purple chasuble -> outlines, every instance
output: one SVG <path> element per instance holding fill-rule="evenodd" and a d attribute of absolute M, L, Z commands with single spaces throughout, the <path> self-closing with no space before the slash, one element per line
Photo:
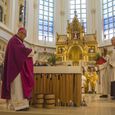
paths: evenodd
<path fill-rule="evenodd" d="M 24 98 L 30 99 L 32 95 L 31 95 L 34 83 L 34 79 L 33 68 L 33 61 L 31 57 L 27 58 L 24 64 L 21 73 L 20 71 L 21 77 L 23 90 Z"/>
<path fill-rule="evenodd" d="M 31 69 L 33 65 L 32 63 L 32 59 L 27 56 L 31 53 L 32 49 L 28 48 L 25 47 L 23 43 L 22 43 L 17 35 L 15 35 L 9 40 L 6 50 L 4 64 L 4 70 L 3 77 L 2 82 L 3 80 L 2 87 L 2 93 L 1 97 L 4 99 L 11 99 L 11 84 L 16 77 L 19 73 L 22 73 L 24 78 L 21 77 L 22 82 L 23 92 L 25 91 L 23 86 L 28 86 L 28 88 L 31 87 L 30 89 L 32 89 L 33 85 L 33 78 L 34 80 L 33 74 L 33 70 Z M 26 71 L 26 68 L 29 68 L 29 67 L 24 68 L 26 67 L 24 66 L 28 66 L 29 63 L 30 68 L 28 71 Z M 24 96 L 24 97 L 31 95 L 28 93 L 31 93 L 29 89 L 28 92 L 26 96 Z M 24 85 L 25 82 L 23 82 L 25 79 L 29 84 Z M 30 77 L 32 78 L 28 78 L 29 76 L 30 73 L 31 74 Z M 30 86 L 31 81 L 29 80 L 32 80 L 32 84 Z M 23 75 L 25 75 L 28 74 L 28 76 L 28 77 Z M 28 72 L 29 70 L 29 73 Z M 27 73 L 24 73 L 25 72 Z"/>

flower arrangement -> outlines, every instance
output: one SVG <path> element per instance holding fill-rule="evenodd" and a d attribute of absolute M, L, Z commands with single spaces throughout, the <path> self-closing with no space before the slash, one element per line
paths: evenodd
<path fill-rule="evenodd" d="M 51 54 L 49 58 L 48 59 L 48 63 L 52 65 L 55 65 L 56 63 L 56 61 L 57 59 L 55 54 Z"/>

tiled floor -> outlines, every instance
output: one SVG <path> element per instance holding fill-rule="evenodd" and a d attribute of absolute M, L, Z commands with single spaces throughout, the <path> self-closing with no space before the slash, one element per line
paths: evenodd
<path fill-rule="evenodd" d="M 30 108 L 30 110 L 25 112 L 12 112 L 12 113 L 7 111 L 5 108 L 6 107 L 2 105 L 4 104 L 0 104 L 0 115 L 2 115 L 4 112 L 4 115 L 8 115 L 6 114 L 10 115 L 10 114 L 14 115 L 18 114 L 19 115 L 19 113 L 23 115 L 24 113 L 24 115 L 26 114 L 30 115 L 29 114 L 33 115 L 31 114 L 44 115 L 115 115 L 115 100 L 107 99 L 101 99 L 100 100 L 99 95 L 91 94 L 87 94 L 89 95 L 84 95 L 85 99 L 87 103 L 87 106 L 75 107 L 57 107 L 54 109 L 44 109 Z"/>

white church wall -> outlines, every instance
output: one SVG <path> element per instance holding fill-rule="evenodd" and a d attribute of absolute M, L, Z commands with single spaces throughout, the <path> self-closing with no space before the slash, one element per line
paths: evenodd
<path fill-rule="evenodd" d="M 1 20 L 3 24 L 8 25 L 8 4 L 7 0 L 1 0 L 0 3 L 1 9 L 2 7 L 2 16 L 1 19 L 3 20 Z"/>
<path fill-rule="evenodd" d="M 98 42 L 100 47 L 101 46 L 102 46 L 106 44 L 105 42 L 103 45 L 102 36 L 103 38 L 102 27 L 103 29 L 102 20 L 102 9 L 101 4 L 102 6 L 101 0 L 87 0 L 87 34 L 92 34 L 96 33 Z M 69 18 L 69 0 L 55 0 L 54 13 L 54 35 L 56 39 L 56 33 L 62 34 L 66 34 L 67 21 Z M 29 13 L 28 20 L 28 30 L 29 34 L 28 37 L 29 37 L 27 41 L 31 43 L 31 42 L 37 45 L 37 44 L 45 46 L 46 44 L 46 43 L 43 42 L 45 41 L 39 42 L 38 41 L 38 36 L 37 32 L 38 28 L 38 8 L 39 8 L 38 4 L 39 0 L 36 1 L 32 0 L 31 2 L 29 1 L 27 2 L 31 5 L 27 8 L 32 10 L 27 13 Z M 47 43 L 47 46 L 51 46 L 55 47 L 54 43 L 49 43 L 49 44 Z M 31 16 L 31 20 L 30 18 Z M 32 34 L 33 32 L 33 36 Z M 32 21 L 33 19 L 33 22 Z M 32 25 L 33 24 L 33 27 Z"/>
<path fill-rule="evenodd" d="M 87 34 L 92 34 L 96 33 L 97 35 L 97 40 L 98 38 L 99 40 L 98 40 L 100 43 L 100 39 L 103 39 L 102 38 L 102 33 L 101 35 L 102 29 L 101 31 L 102 27 L 102 23 L 101 20 L 102 22 L 101 15 L 101 0 L 87 0 L 87 4 L 86 2 L 87 6 Z M 53 25 L 55 25 L 54 29 L 55 27 L 55 32 L 58 32 L 60 34 L 66 34 L 67 21 L 69 18 L 69 0 L 56 0 L 55 11 L 55 24 Z"/>
<path fill-rule="evenodd" d="M 27 11 L 29 9 L 33 9 L 32 13 L 30 10 L 28 13 L 28 17 L 29 19 L 29 15 L 32 16 L 34 17 L 30 20 L 33 21 L 33 26 L 31 22 L 30 24 L 28 20 L 27 21 L 28 24 L 27 25 L 28 27 L 26 28 L 30 28 L 28 30 L 29 34 L 31 32 L 32 33 L 33 31 L 33 37 L 30 37 L 28 34 L 29 39 L 27 41 L 36 45 L 40 45 L 45 47 L 52 46 L 50 47 L 55 47 L 55 41 L 51 42 L 47 42 L 46 44 L 46 42 L 42 40 L 40 41 L 38 37 L 39 37 L 38 30 L 38 25 L 39 13 L 38 15 L 39 7 L 39 0 L 32 0 L 32 2 L 31 0 L 32 4 L 29 2 L 31 1 L 27 1 Z M 30 3 L 30 7 L 29 5 Z M 55 28 L 55 26 L 53 27 Z M 55 31 L 55 29 L 53 30 Z M 32 5 L 33 4 L 33 7 Z"/>
<path fill-rule="evenodd" d="M 37 46 L 43 47 L 43 46 L 52 48 L 53 49 L 55 48 L 55 44 L 53 43 L 46 44 L 45 42 L 42 42 L 42 45 L 38 40 L 38 11 L 39 5 L 38 7 L 39 0 L 26 0 L 26 10 L 27 8 L 26 14 L 27 18 L 26 19 L 26 26 L 28 33 L 28 37 L 27 35 L 26 41 L 31 44 L 33 44 Z M 103 25 L 102 24 L 102 14 L 101 10 L 102 10 L 101 4 L 102 0 L 87 0 L 87 34 L 92 34 L 96 33 L 99 45 L 99 46 L 103 46 L 109 43 L 107 42 L 102 42 L 103 33 L 102 32 Z M 67 21 L 69 18 L 69 0 L 53 0 L 55 1 L 54 12 L 54 35 L 56 38 L 56 32 L 60 34 L 66 34 Z M 20 0 L 8 0 L 8 5 L 9 9 L 8 12 L 9 16 L 8 21 L 8 25 L 4 25 L 0 23 L 0 27 L 5 29 L 5 31 L 4 31 L 0 29 L 0 36 L 5 39 L 9 39 L 13 33 L 16 33 L 19 27 L 19 3 L 18 1 Z M 10 36 L 9 33 L 12 33 Z"/>
<path fill-rule="evenodd" d="M 33 38 L 33 43 L 37 45 L 39 43 L 38 40 L 38 11 L 39 1 L 38 0 L 34 0 L 34 23 L 33 27 L 34 25 Z"/>
<path fill-rule="evenodd" d="M 33 43 L 34 39 L 34 0 L 27 0 L 27 2 L 28 8 L 27 6 L 28 10 L 27 8 L 28 12 L 28 18 L 27 16 L 28 21 L 27 19 L 28 24 L 26 26 L 27 31 L 28 31 L 27 35 L 27 39 L 26 40 L 31 43 Z"/>
<path fill-rule="evenodd" d="M 27 10 L 26 15 L 27 16 L 26 19 L 26 27 L 28 34 L 27 33 L 27 38 L 25 39 L 26 43 L 27 46 L 32 48 L 35 52 L 38 52 L 34 55 L 33 59 L 34 57 L 34 63 L 36 59 L 37 61 L 39 57 L 41 57 L 40 55 L 45 52 L 47 54 L 56 52 L 55 51 L 55 46 L 51 44 L 47 45 L 45 45 L 46 49 L 46 51 L 44 51 L 44 45 L 38 43 L 37 31 L 38 31 L 37 27 L 38 23 L 38 1 L 36 0 L 27 0 L 26 6 Z M 10 0 L 8 1 L 9 7 L 8 15 L 9 15 L 8 21 L 8 25 L 6 25 L 2 23 L 0 23 L 0 45 L 4 43 L 2 43 L 3 40 L 6 44 L 8 41 L 12 36 L 12 35 L 16 33 L 20 25 L 19 24 L 19 4 L 18 0 Z M 43 59 L 42 60 L 46 58 L 42 55 Z"/>
<path fill-rule="evenodd" d="M 20 0 L 8 0 L 8 10 L 9 8 L 8 13 L 8 27 L 11 31 L 12 30 L 13 33 L 16 33 L 19 27 L 19 2 L 18 1 Z"/>
<path fill-rule="evenodd" d="M 38 45 L 32 44 L 26 41 L 25 44 L 26 46 L 32 48 L 32 49 L 34 53 L 33 58 L 33 63 L 37 62 L 35 61 L 38 60 L 40 62 L 46 62 L 49 55 L 54 53 L 55 52 L 55 48 L 50 47 L 46 47 Z"/>
<path fill-rule="evenodd" d="M 55 48 L 54 47 L 52 48 L 53 47 L 48 47 L 47 45 L 46 49 L 44 46 L 36 45 L 32 43 L 25 41 L 25 45 L 28 47 L 33 49 L 33 52 L 35 52 L 33 58 L 33 60 L 34 64 L 36 60 L 45 61 L 46 61 L 49 55 L 50 54 L 55 52 Z M 1 54 L 3 58 L 4 57 L 6 46 L 8 41 L 13 35 L 13 34 L 5 25 L 0 23 L 0 56 Z"/>
<path fill-rule="evenodd" d="M 96 2 L 95 4 L 96 0 L 87 0 L 87 4 L 86 2 L 87 6 L 87 34 L 94 34 L 96 31 L 96 5 L 95 7 Z"/>
<path fill-rule="evenodd" d="M 95 21 L 96 25 L 96 30 L 97 38 L 99 46 L 101 46 L 102 40 L 102 34 L 103 30 L 102 32 L 103 27 L 102 16 L 102 7 L 101 3 L 102 5 L 102 0 L 96 0 L 96 5 L 95 3 L 96 7 L 96 23 Z"/>
<path fill-rule="evenodd" d="M 100 43 L 102 39 L 102 26 L 103 28 L 102 21 L 102 9 L 101 4 L 102 0 L 87 0 L 87 34 L 95 34 L 96 32 L 98 42 L 100 46 Z"/>
<path fill-rule="evenodd" d="M 8 41 L 11 37 L 13 34 L 10 29 L 6 26 L 4 24 L 0 23 L 0 39 L 5 40 L 3 41 Z"/>
<path fill-rule="evenodd" d="M 67 21 L 69 16 L 68 17 L 69 13 L 68 15 L 69 5 L 69 1 L 67 0 L 55 0 L 55 19 L 54 26 L 55 24 L 54 30 L 55 28 L 55 33 L 58 32 L 56 33 L 62 34 L 66 34 Z"/>
<path fill-rule="evenodd" d="M 67 21 L 69 18 L 69 0 L 56 0 L 55 11 L 55 25 L 54 23 L 55 27 L 55 32 L 58 32 L 60 34 L 66 34 Z M 97 22 L 96 17 L 96 0 L 87 0 L 87 15 L 88 13 L 87 18 L 87 34 L 94 34 L 96 31 L 96 20 Z"/>
<path fill-rule="evenodd" d="M 9 30 L 8 30 L 7 26 L 3 25 L 5 24 L 0 23 L 0 66 L 2 64 L 4 59 L 6 46 L 7 44 L 7 42 L 12 35 L 13 35 L 11 31 Z"/>
<path fill-rule="evenodd" d="M 107 46 L 105 47 L 111 46 L 111 40 L 105 40 L 103 41 L 104 36 L 103 31 L 103 27 L 104 29 L 103 25 L 103 21 L 102 8 L 102 0 L 96 0 L 95 4 L 96 6 L 96 23 L 95 21 L 96 25 L 96 30 L 97 38 L 99 45 L 99 47 L 102 47 Z"/>

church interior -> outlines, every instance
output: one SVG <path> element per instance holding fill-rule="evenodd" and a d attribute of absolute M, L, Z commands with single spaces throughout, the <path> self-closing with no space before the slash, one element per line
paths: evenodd
<path fill-rule="evenodd" d="M 77 114 L 82 115 L 115 115 L 115 52 L 115 41 L 113 44 L 111 39 L 115 38 L 115 0 L 0 0 L 0 114 L 7 115 L 27 114 L 48 115 L 73 115 Z M 7 100 L 1 98 L 3 73 L 5 54 L 8 42 L 17 32 L 20 27 L 24 27 L 27 31 L 27 35 L 24 41 L 24 45 L 32 49 L 33 53 L 33 65 L 34 81 L 34 85 L 31 98 L 29 101 L 29 110 L 27 111 L 16 112 L 7 108 Z"/>

